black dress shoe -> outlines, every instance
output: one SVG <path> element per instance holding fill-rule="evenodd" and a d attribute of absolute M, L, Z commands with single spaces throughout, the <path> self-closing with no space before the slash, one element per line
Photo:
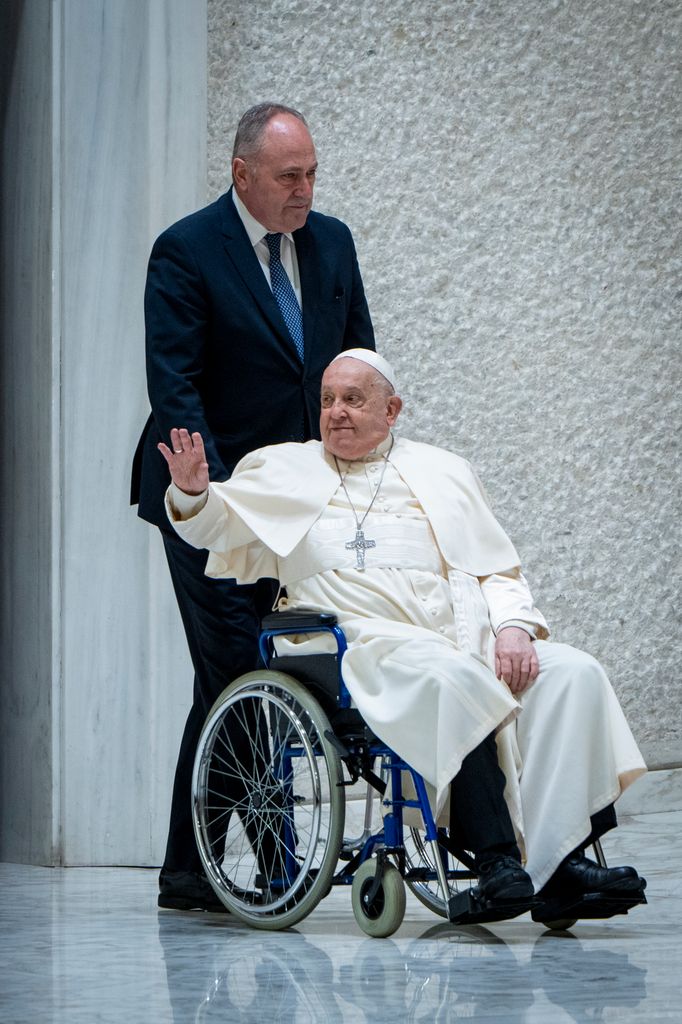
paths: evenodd
<path fill-rule="evenodd" d="M 532 881 L 517 859 L 507 855 L 500 855 L 478 864 L 478 884 L 471 889 L 458 893 L 448 900 L 448 916 L 451 922 L 459 924 L 477 924 L 504 920 L 516 917 L 537 905 Z"/>
<path fill-rule="evenodd" d="M 534 895 L 534 889 L 530 877 L 517 860 L 510 856 L 502 855 L 481 863 L 478 869 L 478 884 L 474 890 L 478 899 L 486 903 L 496 903 L 501 900 L 522 900 L 531 899 Z"/>
<path fill-rule="evenodd" d="M 183 871 L 173 872 L 162 870 L 159 881 L 160 889 L 158 900 L 158 906 L 165 909 L 184 910 L 197 910 L 213 912 L 228 913 L 227 909 L 218 898 L 206 877 L 200 873 Z"/>
<path fill-rule="evenodd" d="M 644 888 L 643 881 L 634 868 L 629 866 L 603 867 L 586 857 L 580 849 L 567 856 L 539 895 L 543 896 L 579 896 L 603 892 L 612 894 L 636 892 Z"/>

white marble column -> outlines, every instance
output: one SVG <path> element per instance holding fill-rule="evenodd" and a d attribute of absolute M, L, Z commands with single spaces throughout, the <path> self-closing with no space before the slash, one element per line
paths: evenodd
<path fill-rule="evenodd" d="M 206 134 L 206 12 L 204 0 L 64 0 L 50 4 L 29 0 L 6 11 L 3 107 L 7 124 L 3 149 L 3 366 L 6 386 L 1 416 L 12 454 L 2 462 L 3 590 L 2 640 L 4 655 L 0 735 L 0 858 L 39 863 L 94 864 L 159 863 L 165 839 L 172 771 L 191 688 L 191 673 L 156 531 L 137 520 L 128 503 L 129 463 L 148 410 L 145 387 L 142 300 L 147 257 L 153 239 L 165 225 L 204 203 Z"/>
<path fill-rule="evenodd" d="M 3 5 L 0 28 L 2 91 L 2 159 L 0 290 L 2 385 L 0 392 L 4 453 L 0 461 L 0 578 L 2 582 L 0 713 L 0 856 L 4 859 L 51 862 L 59 824 L 53 819 L 52 779 L 55 696 L 52 686 L 59 660 L 53 630 L 54 577 L 58 564 L 52 544 L 54 392 L 58 387 L 58 374 L 53 357 L 52 254 L 52 211 L 53 191 L 51 22 L 50 9 L 43 3 Z"/>

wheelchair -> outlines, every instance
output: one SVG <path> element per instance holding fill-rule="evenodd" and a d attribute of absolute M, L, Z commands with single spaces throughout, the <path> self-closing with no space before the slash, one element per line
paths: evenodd
<path fill-rule="evenodd" d="M 515 916 L 530 908 L 534 920 L 552 929 L 569 929 L 579 917 L 608 917 L 646 901 L 642 892 L 614 897 L 599 893 L 549 906 L 536 899 L 518 906 L 486 906 L 477 894 L 474 856 L 452 843 L 447 831 L 435 822 L 423 778 L 372 733 L 352 705 L 341 671 L 347 640 L 333 613 L 300 609 L 273 613 L 263 620 L 259 646 L 265 668 L 243 675 L 225 689 L 209 713 L 198 744 L 191 785 L 195 835 L 204 869 L 217 896 L 234 917 L 258 929 L 282 930 L 302 921 L 336 884 L 350 886 L 353 913 L 360 928 L 369 936 L 386 937 L 401 925 L 406 908 L 406 887 L 432 912 L 457 924 L 479 924 Z M 355 839 L 344 839 L 345 789 L 361 780 L 367 783 L 363 832 Z M 280 655 L 276 651 L 277 637 L 326 634 L 333 638 L 336 653 Z M 374 828 L 375 803 L 381 802 L 381 819 Z M 606 864 L 599 843 L 594 846 L 599 863 Z"/>

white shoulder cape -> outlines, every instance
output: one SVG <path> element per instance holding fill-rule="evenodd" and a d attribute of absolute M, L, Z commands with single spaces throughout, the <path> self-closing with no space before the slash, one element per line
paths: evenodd
<path fill-rule="evenodd" d="M 338 473 L 326 460 L 321 442 L 311 441 L 303 444 L 289 443 L 261 448 L 242 458 L 229 481 L 210 484 L 208 501 L 200 513 L 186 521 L 172 523 L 179 534 L 192 546 L 210 549 L 206 572 L 211 577 L 233 578 L 245 584 L 267 575 L 277 579 L 277 557 L 287 557 L 324 510 L 339 485 Z M 479 577 L 507 571 L 519 565 L 519 555 L 491 511 L 483 487 L 467 460 L 437 447 L 397 438 L 389 458 L 426 512 L 447 567 Z"/>

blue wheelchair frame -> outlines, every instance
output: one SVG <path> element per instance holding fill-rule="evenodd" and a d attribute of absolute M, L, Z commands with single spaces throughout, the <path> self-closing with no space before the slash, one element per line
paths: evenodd
<path fill-rule="evenodd" d="M 569 928 L 578 918 L 607 918 L 645 902 L 645 880 L 623 892 L 564 893 L 551 897 L 488 895 L 476 882 L 475 859 L 436 824 L 422 776 L 368 729 L 352 701 L 341 672 L 348 642 L 335 614 L 314 609 L 291 609 L 265 616 L 259 641 L 263 668 L 242 676 L 227 686 L 209 713 L 198 743 L 192 782 L 192 812 L 198 849 L 209 881 L 224 905 L 248 924 L 273 930 L 292 926 L 308 914 L 334 885 L 351 885 L 353 910 L 361 929 L 374 936 L 392 935 L 404 917 L 406 884 L 427 908 L 457 924 L 477 924 L 508 919 L 530 910 L 533 920 L 550 928 Z M 355 784 L 361 778 L 368 783 L 363 834 L 355 839 L 344 839 L 345 804 L 339 788 Z M 274 645 L 279 636 L 332 636 L 335 653 L 314 654 L 303 644 L 297 652 L 278 653 Z M 374 832 L 371 821 L 376 791 L 383 804 L 381 826 Z M 416 828 L 406 818 L 408 811 L 418 811 L 421 821 Z M 243 734 L 249 735 L 250 753 L 242 755 Z M 606 866 L 598 840 L 594 846 L 600 864 Z M 409 778 L 415 797 L 405 796 Z"/>
<path fill-rule="evenodd" d="M 424 827 L 424 838 L 432 847 L 436 872 L 428 880 L 437 881 L 443 894 L 444 910 L 448 910 L 450 892 L 448 878 L 474 878 L 473 861 L 465 851 L 457 851 L 457 859 L 467 866 L 467 870 L 457 870 L 449 868 L 447 852 L 441 843 L 445 833 L 436 826 L 423 777 L 389 747 L 377 739 L 370 743 L 365 752 L 371 764 L 379 757 L 390 782 L 390 800 L 384 796 L 388 785 L 372 772 L 359 771 L 353 781 L 362 776 L 380 793 L 384 807 L 390 809 L 383 816 L 383 826 L 378 832 L 364 836 L 361 847 L 334 877 L 332 885 L 351 885 L 357 868 L 379 851 L 376 885 L 380 884 L 382 864 L 389 853 L 397 857 L 402 876 L 408 881 L 413 880 L 405 868 L 404 839 L 404 808 L 415 808 L 420 812 Z M 285 625 L 277 626 L 270 624 L 280 613 L 265 618 L 259 641 L 259 652 L 267 668 L 276 656 L 275 639 L 280 636 L 327 634 L 335 640 L 338 684 L 336 707 L 345 710 L 352 708 L 351 696 L 343 680 L 342 663 L 348 646 L 345 635 L 332 613 L 316 613 L 319 621 L 313 625 L 302 625 L 292 610 L 290 621 Z M 355 751 L 346 747 L 334 734 L 327 736 L 336 747 L 344 761 L 352 761 Z M 282 781 L 291 778 L 290 758 L 297 755 L 297 751 L 282 751 Z M 417 799 L 408 799 L 403 792 L 403 771 L 410 774 Z M 424 869 L 419 869 L 419 880 L 427 880 Z M 287 870 L 296 870 L 291 857 L 292 864 L 287 863 Z"/>

